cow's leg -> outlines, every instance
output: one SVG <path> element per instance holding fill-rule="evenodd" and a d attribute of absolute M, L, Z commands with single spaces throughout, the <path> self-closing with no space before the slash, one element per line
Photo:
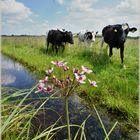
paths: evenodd
<path fill-rule="evenodd" d="M 58 53 L 58 49 L 56 44 L 55 46 L 56 54 Z"/>
<path fill-rule="evenodd" d="M 92 42 L 90 42 L 89 45 L 90 49 L 92 46 Z"/>
<path fill-rule="evenodd" d="M 113 54 L 111 45 L 110 47 L 109 56 L 111 57 Z"/>
<path fill-rule="evenodd" d="M 54 54 L 55 49 L 54 51 L 54 45 L 52 43 L 52 51 Z"/>
<path fill-rule="evenodd" d="M 46 45 L 47 44 L 46 54 L 48 52 L 49 42 L 47 41 Z"/>
<path fill-rule="evenodd" d="M 88 44 L 87 41 L 83 41 L 85 42 L 85 46 L 87 49 Z"/>
<path fill-rule="evenodd" d="M 123 64 L 124 52 L 124 46 L 121 46 L 120 49 L 121 62 Z"/>
<path fill-rule="evenodd" d="M 80 40 L 78 40 L 78 47 L 81 47 L 82 45 L 82 44 Z"/>
<path fill-rule="evenodd" d="M 85 43 L 86 49 L 89 45 L 89 42 L 87 41 L 85 41 Z"/>
<path fill-rule="evenodd" d="M 109 46 L 109 52 L 110 62 L 112 62 L 112 58 L 111 58 L 113 54 L 112 48 L 113 50 L 112 46 Z"/>
<path fill-rule="evenodd" d="M 109 46 L 107 44 L 106 46 L 106 54 L 108 54 L 108 50 Z"/>
<path fill-rule="evenodd" d="M 65 45 L 63 43 L 62 47 L 63 47 L 62 51 L 63 53 L 65 49 Z"/>
<path fill-rule="evenodd" d="M 88 45 L 91 49 L 92 45 L 92 42 L 90 41 L 88 41 Z"/>
<path fill-rule="evenodd" d="M 100 54 L 102 54 L 102 49 L 104 42 L 104 38 L 102 36 L 101 41 L 101 43 Z"/>

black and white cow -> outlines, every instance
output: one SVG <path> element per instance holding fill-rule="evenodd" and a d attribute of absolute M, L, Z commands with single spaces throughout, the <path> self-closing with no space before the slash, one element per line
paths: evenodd
<path fill-rule="evenodd" d="M 103 45 L 104 42 L 108 44 L 110 50 L 109 51 L 109 56 L 111 57 L 113 54 L 112 49 L 115 48 L 120 49 L 121 62 L 123 65 L 124 51 L 124 44 L 126 40 L 127 36 L 129 32 L 133 32 L 137 31 L 137 28 L 133 27 L 131 29 L 127 23 L 123 24 L 109 25 L 105 27 L 104 27 L 102 31 L 102 41 L 100 53 L 102 53 L 102 49 Z"/>
<path fill-rule="evenodd" d="M 63 30 L 61 32 L 58 28 L 57 30 L 50 30 L 48 33 L 46 41 L 47 41 L 47 48 L 46 53 L 48 51 L 49 43 L 53 44 L 52 45 L 53 53 L 55 48 L 57 54 L 58 51 L 58 48 L 61 47 L 63 47 L 63 52 L 65 48 L 65 44 L 67 43 L 74 44 L 73 37 L 73 35 L 71 31 L 67 31 Z"/>
<path fill-rule="evenodd" d="M 79 45 L 81 45 L 81 42 L 84 42 L 86 46 L 90 46 L 91 48 L 92 42 L 95 42 L 95 38 L 98 32 L 99 31 L 96 32 L 92 31 L 92 32 L 87 30 L 85 31 L 83 30 L 81 31 L 77 34 L 79 42 Z"/>

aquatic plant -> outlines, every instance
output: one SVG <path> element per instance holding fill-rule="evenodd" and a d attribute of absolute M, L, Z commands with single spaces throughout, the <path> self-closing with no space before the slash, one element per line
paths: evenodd
<path fill-rule="evenodd" d="M 61 97 L 62 95 L 65 99 L 65 109 L 67 125 L 68 136 L 68 140 L 71 140 L 70 131 L 69 117 L 68 104 L 68 97 L 78 91 L 75 90 L 82 85 L 86 83 L 86 74 L 88 74 L 92 73 L 92 70 L 84 66 L 81 66 L 81 69 L 77 68 L 70 69 L 67 65 L 67 62 L 61 61 L 51 61 L 52 64 L 63 71 L 63 77 L 62 75 L 59 79 L 55 74 L 54 76 L 54 69 L 53 67 L 48 70 L 46 70 L 46 77 L 41 80 L 39 80 L 39 82 L 36 93 L 41 92 L 46 92 L 50 94 L 52 94 L 59 89 L 61 90 Z M 95 87 L 97 87 L 96 81 L 92 81 L 88 79 L 90 86 Z M 71 77 L 70 74 L 67 73 L 68 70 L 72 72 L 73 73 Z"/>

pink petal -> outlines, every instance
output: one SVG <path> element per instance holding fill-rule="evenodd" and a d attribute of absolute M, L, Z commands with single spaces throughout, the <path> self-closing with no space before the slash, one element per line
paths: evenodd
<path fill-rule="evenodd" d="M 53 71 L 53 68 L 52 68 L 48 70 L 46 70 L 46 74 L 50 75 Z"/>
<path fill-rule="evenodd" d="M 93 71 L 83 66 L 82 67 L 82 71 L 89 74 L 90 73 Z"/>
<path fill-rule="evenodd" d="M 46 76 L 44 80 L 44 82 L 47 82 L 48 80 L 48 76 Z"/>
<path fill-rule="evenodd" d="M 97 87 L 96 81 L 94 81 L 88 80 L 91 86 Z"/>

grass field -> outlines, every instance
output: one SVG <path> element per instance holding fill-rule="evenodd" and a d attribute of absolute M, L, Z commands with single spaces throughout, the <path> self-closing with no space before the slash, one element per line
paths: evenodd
<path fill-rule="evenodd" d="M 104 44 L 103 55 L 100 55 L 100 39 L 98 38 L 91 48 L 86 48 L 83 46 L 78 46 L 77 38 L 76 37 L 74 45 L 67 45 L 64 53 L 59 52 L 57 55 L 53 54 L 50 49 L 48 54 L 45 53 L 45 37 L 2 37 L 2 53 L 3 53 L 15 59 L 20 62 L 31 70 L 35 72 L 40 79 L 44 74 L 46 69 L 50 68 L 51 66 L 50 62 L 53 60 L 64 60 L 68 62 L 69 67 L 73 68 L 74 67 L 80 67 L 83 65 L 88 67 L 93 70 L 93 75 L 89 77 L 97 82 L 98 88 L 90 88 L 87 84 L 83 85 L 81 90 L 79 94 L 86 99 L 89 105 L 96 104 L 105 108 L 110 112 L 112 112 L 120 121 L 125 119 L 125 121 L 128 126 L 132 126 L 137 127 L 136 124 L 138 124 L 138 50 L 138 39 L 128 39 L 125 44 L 124 58 L 124 62 L 126 66 L 126 69 L 122 68 L 120 64 L 121 64 L 119 50 L 113 48 L 113 56 L 111 62 L 106 53 L 106 48 Z"/>

